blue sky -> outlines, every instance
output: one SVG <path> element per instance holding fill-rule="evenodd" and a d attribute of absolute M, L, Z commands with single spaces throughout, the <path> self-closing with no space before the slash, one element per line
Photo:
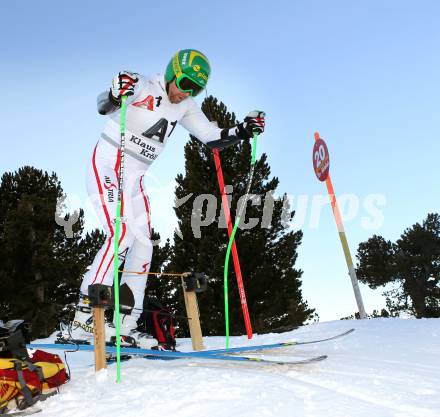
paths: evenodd
<path fill-rule="evenodd" d="M 57 173 L 66 192 L 85 202 L 84 174 L 91 152 L 105 120 L 96 113 L 96 95 L 107 88 L 114 74 L 123 69 L 149 74 L 163 71 L 176 49 L 195 48 L 205 52 L 214 67 L 207 91 L 220 99 L 241 119 L 248 111 L 258 108 L 267 112 L 267 130 L 259 142 L 258 153 L 265 152 L 274 175 L 280 178 L 279 194 L 285 192 L 292 196 L 294 209 L 298 196 L 309 201 L 301 228 L 305 234 L 296 265 L 304 270 L 303 280 L 304 296 L 325 321 L 353 313 L 356 308 L 342 251 L 329 205 L 323 206 L 317 224 L 311 221 L 313 196 L 326 196 L 325 185 L 316 180 L 312 167 L 313 132 L 318 130 L 329 146 L 332 178 L 337 195 L 354 195 L 362 207 L 345 225 L 353 257 L 359 243 L 377 233 L 395 241 L 405 228 L 423 220 L 428 212 L 438 211 L 440 200 L 438 191 L 440 146 L 439 107 L 440 32 L 438 26 L 440 3 L 436 1 L 300 1 L 178 2 L 114 1 L 33 1 L 0 2 L 1 27 L 0 32 L 2 96 L 0 172 L 13 171 L 26 164 Z M 171 235 L 174 177 L 183 171 L 183 146 L 189 135 L 180 127 L 150 172 L 149 186 L 153 207 L 153 225 L 164 236 Z M 362 218 L 370 214 L 362 205 L 370 194 L 382 195 L 387 202 L 381 208 L 383 223 L 374 229 L 363 227 Z M 361 285 L 367 312 L 384 305 L 380 290 L 372 291 Z M 88 211 L 89 226 L 93 225 L 92 213 Z"/>

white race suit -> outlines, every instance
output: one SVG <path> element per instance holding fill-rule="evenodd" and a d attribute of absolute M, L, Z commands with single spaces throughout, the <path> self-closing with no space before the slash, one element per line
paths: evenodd
<path fill-rule="evenodd" d="M 137 74 L 139 80 L 135 85 L 134 94 L 127 99 L 124 170 L 121 211 L 122 221 L 119 243 L 119 252 L 120 262 L 125 260 L 124 271 L 149 272 L 153 246 L 151 242 L 151 216 L 150 205 L 143 181 L 144 174 L 162 151 L 178 123 L 201 141 L 211 147 L 224 147 L 235 143 L 242 138 L 240 126 L 229 129 L 220 129 L 208 120 L 192 97 L 188 97 L 178 104 L 171 103 L 168 97 L 163 76 L 147 77 Z M 108 91 L 98 96 L 98 109 L 100 113 L 108 115 L 108 121 L 94 149 L 87 173 L 87 186 L 89 195 L 98 216 L 106 232 L 106 241 L 98 252 L 90 268 L 85 275 L 81 287 L 81 292 L 87 296 L 89 284 L 100 283 L 112 286 L 113 278 L 115 222 L 120 158 L 120 108 L 111 104 Z M 141 314 L 147 275 L 122 273 L 121 284 L 126 283 L 134 295 L 134 308 L 131 315 Z"/>

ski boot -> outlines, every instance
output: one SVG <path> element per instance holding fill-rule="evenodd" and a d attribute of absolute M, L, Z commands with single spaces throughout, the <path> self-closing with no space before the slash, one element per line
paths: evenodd
<path fill-rule="evenodd" d="M 138 324 L 137 324 L 139 317 L 129 314 L 121 315 L 121 339 L 126 338 L 131 338 L 135 343 L 137 348 L 147 349 L 151 349 L 157 343 L 156 339 L 152 336 L 146 333 L 142 332 L 138 330 Z"/>
<path fill-rule="evenodd" d="M 152 347 L 151 349 L 153 350 L 162 351 L 176 351 L 175 346 L 172 345 L 167 343 L 158 343 L 157 345 Z"/>
<path fill-rule="evenodd" d="M 64 344 L 93 344 L 94 334 L 94 327 L 92 309 L 89 304 L 89 300 L 87 296 L 81 295 L 78 303 L 75 309 L 75 315 L 73 321 L 69 322 L 60 322 L 60 331 L 57 335 L 55 343 Z M 110 323 L 105 322 L 105 328 L 106 340 L 110 340 L 110 338 L 116 334 L 114 326 Z"/>

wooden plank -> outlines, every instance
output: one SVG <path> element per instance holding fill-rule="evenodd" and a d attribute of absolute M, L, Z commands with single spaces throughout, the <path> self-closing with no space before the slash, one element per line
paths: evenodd
<path fill-rule="evenodd" d="M 189 291 L 191 292 L 185 290 L 184 278 L 182 278 L 182 284 L 184 293 L 184 297 L 185 303 L 189 326 L 190 333 L 191 337 L 193 350 L 198 351 L 204 350 L 202 333 L 200 321 L 199 311 L 197 299 L 195 291 Z"/>
<path fill-rule="evenodd" d="M 104 308 L 94 307 L 93 309 L 94 331 L 94 345 L 95 367 L 96 372 L 107 367 L 106 358 L 105 333 Z"/>

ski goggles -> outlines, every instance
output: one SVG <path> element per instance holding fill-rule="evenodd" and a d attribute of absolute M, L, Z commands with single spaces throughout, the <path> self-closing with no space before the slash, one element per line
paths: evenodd
<path fill-rule="evenodd" d="M 195 96 L 199 94 L 199 93 L 205 88 L 200 86 L 185 74 L 182 74 L 180 77 L 176 78 L 176 85 L 179 90 L 186 93 L 190 93 L 190 95 L 194 97 Z"/>

